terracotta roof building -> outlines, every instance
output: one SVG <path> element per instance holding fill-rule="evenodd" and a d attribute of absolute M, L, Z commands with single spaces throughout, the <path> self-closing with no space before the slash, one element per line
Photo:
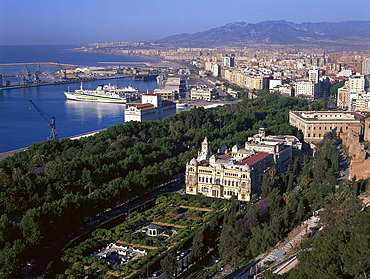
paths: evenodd
<path fill-rule="evenodd" d="M 266 152 L 256 152 L 253 150 L 242 149 L 235 145 L 230 151 L 225 146 L 221 147 L 218 153 L 212 155 L 209 146 L 209 140 L 205 138 L 197 158 L 193 158 L 186 166 L 186 194 L 202 194 L 209 197 L 224 198 L 228 199 L 235 195 L 239 201 L 249 201 L 252 197 L 260 194 L 260 190 L 265 172 L 271 167 L 275 166 L 273 155 Z"/>
<path fill-rule="evenodd" d="M 138 122 L 147 121 L 153 121 L 160 120 L 168 116 L 176 113 L 176 105 L 174 102 L 167 100 L 162 100 L 162 96 L 155 94 L 142 94 L 142 104 L 135 105 L 127 107 L 124 112 L 125 118 L 125 122 L 132 121 L 140 121 Z"/>

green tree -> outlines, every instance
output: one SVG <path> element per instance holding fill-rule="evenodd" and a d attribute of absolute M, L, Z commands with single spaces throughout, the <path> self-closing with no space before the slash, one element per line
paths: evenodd
<path fill-rule="evenodd" d="M 176 277 L 175 273 L 178 265 L 175 254 L 173 253 L 168 253 L 160 262 L 161 266 L 163 270 L 166 275 L 166 278 L 171 279 L 176 278 Z"/>

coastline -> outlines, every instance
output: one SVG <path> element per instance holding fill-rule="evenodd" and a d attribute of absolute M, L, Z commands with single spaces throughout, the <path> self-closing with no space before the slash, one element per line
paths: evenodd
<path fill-rule="evenodd" d="M 25 151 L 29 148 L 28 147 L 25 147 L 21 148 L 4 152 L 0 153 L 0 161 L 4 160 L 7 157 L 13 156 L 15 153 Z M 80 138 L 92 136 L 102 131 L 104 131 L 108 128 L 105 128 L 101 129 L 89 132 L 76 135 L 70 137 L 66 137 L 72 140 L 80 139 Z"/>

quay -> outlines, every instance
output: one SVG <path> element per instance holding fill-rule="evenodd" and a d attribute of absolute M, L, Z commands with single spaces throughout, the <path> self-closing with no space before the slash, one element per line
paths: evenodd
<path fill-rule="evenodd" d="M 133 78 L 133 75 L 119 74 L 120 75 L 110 76 L 103 76 L 87 78 L 70 79 L 64 80 L 44 81 L 42 81 L 39 83 L 18 84 L 10 86 L 0 86 L 0 90 L 17 89 L 21 88 L 34 87 L 50 85 L 66 84 L 82 82 L 86 81 L 103 80 L 109 79 L 126 78 Z"/>

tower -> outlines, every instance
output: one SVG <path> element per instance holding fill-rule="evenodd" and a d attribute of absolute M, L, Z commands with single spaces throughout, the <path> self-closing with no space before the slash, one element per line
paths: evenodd
<path fill-rule="evenodd" d="M 314 83 L 318 83 L 319 81 L 319 70 L 318 70 L 315 68 L 309 71 L 309 81 L 310 81 Z"/>
<path fill-rule="evenodd" d="M 201 145 L 201 149 L 198 155 L 198 161 L 207 160 L 208 160 L 212 153 L 209 146 L 209 142 L 206 136 Z"/>
<path fill-rule="evenodd" d="M 364 60 L 362 63 L 362 74 L 365 75 L 370 75 L 370 59 L 366 59 L 368 60 Z"/>
<path fill-rule="evenodd" d="M 369 141 L 370 139 L 370 117 L 369 119 L 368 117 L 364 119 L 364 139 L 365 141 Z"/>

